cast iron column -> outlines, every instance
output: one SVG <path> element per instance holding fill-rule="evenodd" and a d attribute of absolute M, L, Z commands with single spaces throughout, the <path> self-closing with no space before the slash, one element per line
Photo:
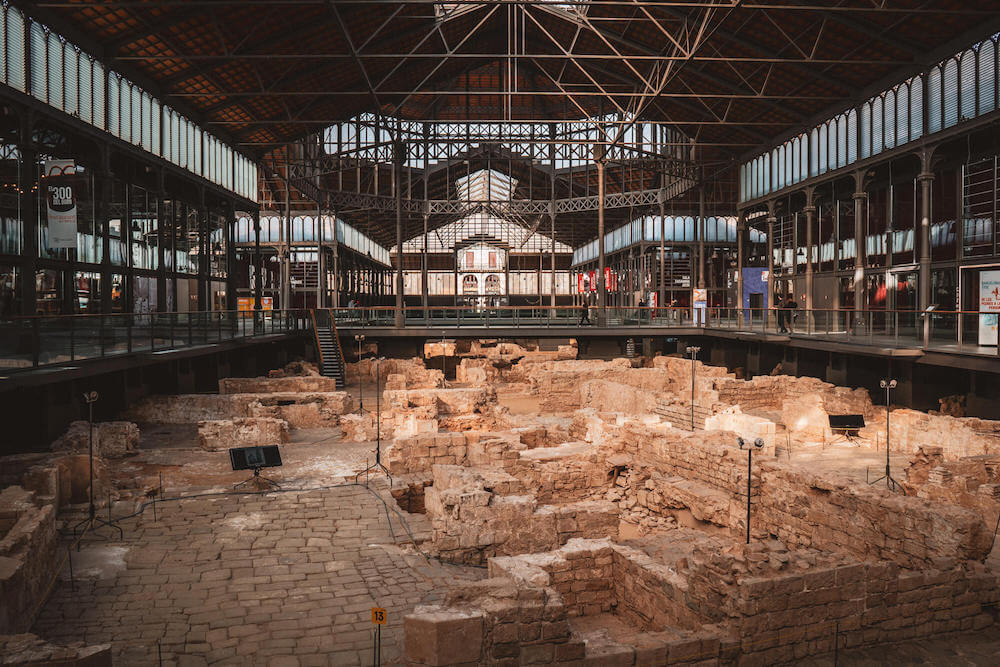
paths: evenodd
<path fill-rule="evenodd" d="M 805 295 L 806 321 L 807 333 L 815 327 L 814 306 L 814 272 L 813 255 L 815 215 L 817 210 L 814 197 L 815 193 L 814 188 L 810 187 L 805 189 L 806 204 L 803 208 L 806 218 L 806 249 L 807 253 L 805 279 Z"/>
<path fill-rule="evenodd" d="M 665 192 L 661 191 L 659 199 L 660 223 L 659 262 L 659 304 L 660 308 L 669 306 L 666 296 L 665 268 Z M 672 314 L 668 312 L 668 317 Z"/>
<path fill-rule="evenodd" d="M 931 190 L 934 178 L 934 174 L 931 168 L 932 152 L 926 151 L 921 154 L 921 172 L 917 178 L 920 185 L 920 214 L 919 269 L 918 280 L 919 284 L 918 303 L 919 310 L 924 313 L 923 322 L 923 340 L 925 346 L 929 344 L 930 334 L 930 316 L 927 312 L 927 308 L 931 305 L 931 209 Z"/>
<path fill-rule="evenodd" d="M 852 197 L 854 201 L 855 227 L 854 233 L 855 243 L 854 280 L 853 279 L 854 295 L 855 327 L 859 321 L 864 323 L 866 319 L 863 312 L 865 308 L 864 286 L 864 268 L 865 234 L 864 227 L 865 205 L 867 194 L 864 189 L 863 177 L 865 172 L 856 172 L 855 177 L 856 190 Z"/>
<path fill-rule="evenodd" d="M 738 324 L 741 329 L 745 323 L 745 314 L 743 304 L 743 271 L 745 260 L 744 249 L 746 233 L 746 217 L 744 211 L 740 211 L 737 223 L 737 251 L 736 302 L 736 306 L 738 310 Z"/>
<path fill-rule="evenodd" d="M 776 221 L 773 210 L 774 203 L 769 201 L 768 206 L 769 208 L 767 220 L 767 257 L 768 275 L 766 283 L 767 287 L 767 291 L 765 309 L 764 326 L 765 332 L 770 324 L 772 309 L 780 305 L 775 303 L 774 282 L 774 225 Z"/>
<path fill-rule="evenodd" d="M 395 313 L 395 326 L 402 328 L 405 324 L 404 300 L 403 259 L 402 204 L 402 167 L 405 151 L 405 145 L 397 141 L 394 145 L 394 179 L 396 215 L 396 236 L 397 258 Z"/>
<path fill-rule="evenodd" d="M 598 273 L 597 277 L 598 285 L 598 300 L 597 325 L 604 326 L 606 321 L 604 308 L 607 302 L 606 293 L 605 264 L 605 184 L 604 176 L 605 164 L 604 145 L 598 144 L 593 147 L 594 159 L 597 165 L 598 183 Z"/>

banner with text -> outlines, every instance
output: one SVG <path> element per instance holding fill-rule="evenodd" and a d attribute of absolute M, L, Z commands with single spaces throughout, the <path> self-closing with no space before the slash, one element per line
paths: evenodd
<path fill-rule="evenodd" d="M 980 313 L 979 320 L 979 345 L 998 345 L 998 317 L 1000 317 L 1000 271 L 982 271 L 979 275 L 980 280 L 979 291 L 979 309 Z"/>
<path fill-rule="evenodd" d="M 63 248 L 77 248 L 77 212 L 74 191 L 75 162 L 71 160 L 45 160 L 44 165 L 44 186 L 46 195 L 48 232 L 48 245 L 50 249 Z"/>

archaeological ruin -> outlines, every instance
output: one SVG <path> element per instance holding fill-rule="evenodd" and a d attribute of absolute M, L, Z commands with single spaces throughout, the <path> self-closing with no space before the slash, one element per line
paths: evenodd
<path fill-rule="evenodd" d="M 879 405 L 866 390 L 781 374 L 751 377 L 677 355 L 582 359 L 574 340 L 547 350 L 527 342 L 482 339 L 428 344 L 415 358 L 349 358 L 345 387 L 302 362 L 264 376 L 222 378 L 215 393 L 139 396 L 116 418 L 93 424 L 93 484 L 89 470 L 90 424 L 78 420 L 44 452 L 5 457 L 2 468 L 0 566 L 0 656 L 5 664 L 369 664 L 376 658 L 405 665 L 767 665 L 817 661 L 891 661 L 894 650 L 943 662 L 961 644 L 974 665 L 997 651 L 1000 592 L 1000 422 Z M 230 469 L 229 449 L 277 445 L 284 461 L 237 489 L 250 473 Z M 862 415 L 865 426 L 851 432 L 830 426 L 841 415 Z M 383 610 L 385 625 L 371 624 L 372 609 Z M 92 489 L 98 521 L 88 515 Z"/>

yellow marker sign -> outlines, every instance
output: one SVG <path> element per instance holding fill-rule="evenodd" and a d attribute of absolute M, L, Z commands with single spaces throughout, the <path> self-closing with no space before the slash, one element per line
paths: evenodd
<path fill-rule="evenodd" d="M 384 625 L 386 622 L 386 610 L 383 608 L 373 607 L 371 610 L 372 623 L 378 625 Z"/>

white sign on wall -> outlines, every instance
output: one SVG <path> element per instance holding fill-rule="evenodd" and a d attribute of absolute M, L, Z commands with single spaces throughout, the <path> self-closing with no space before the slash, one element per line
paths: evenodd
<path fill-rule="evenodd" d="M 981 271 L 980 277 L 979 293 L 980 297 L 979 312 L 979 345 L 998 345 L 998 318 L 1000 318 L 1000 271 Z"/>
<path fill-rule="evenodd" d="M 48 238 L 49 248 L 77 248 L 77 212 L 74 191 L 73 177 L 75 173 L 75 162 L 71 160 L 46 160 L 44 164 L 44 184 L 47 208 Z"/>

